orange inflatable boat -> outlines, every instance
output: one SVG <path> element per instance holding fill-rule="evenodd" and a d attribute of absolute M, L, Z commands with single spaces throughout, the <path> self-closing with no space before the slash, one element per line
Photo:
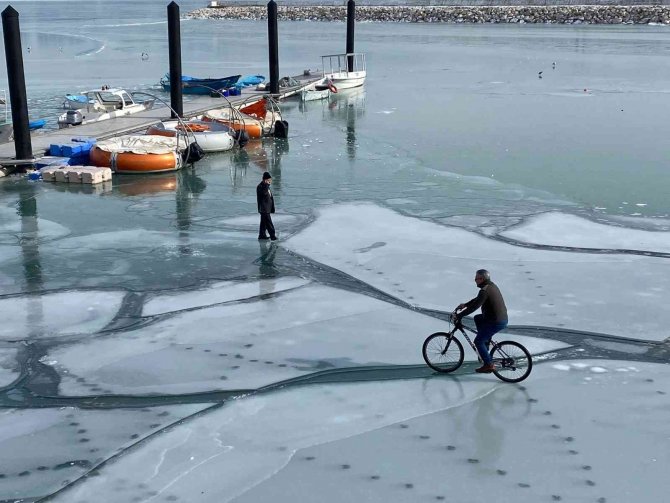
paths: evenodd
<path fill-rule="evenodd" d="M 90 151 L 90 161 L 94 166 L 109 167 L 117 173 L 155 173 L 175 171 L 182 167 L 182 158 L 181 153 L 187 146 L 184 140 L 179 141 L 178 137 L 149 136 L 139 135 L 126 135 L 98 142 Z"/>
<path fill-rule="evenodd" d="M 242 130 L 246 131 L 251 139 L 260 138 L 264 135 L 269 135 L 273 133 L 275 121 L 281 120 L 281 115 L 276 105 L 268 111 L 268 100 L 262 97 L 259 101 L 236 110 L 229 108 L 211 110 L 205 113 L 202 117 L 202 121 L 214 121 L 222 123 L 237 131 Z"/>

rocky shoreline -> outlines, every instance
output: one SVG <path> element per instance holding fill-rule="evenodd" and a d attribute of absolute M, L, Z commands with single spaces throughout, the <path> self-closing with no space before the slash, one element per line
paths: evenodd
<path fill-rule="evenodd" d="M 356 20 L 360 22 L 455 23 L 509 23 L 588 24 L 670 24 L 670 6 L 664 6 L 567 5 L 559 6 L 356 6 Z M 278 19 L 286 21 L 346 21 L 346 6 L 278 6 Z M 188 18 L 203 19 L 220 19 L 261 20 L 267 18 L 267 6 L 222 6 L 201 8 L 187 14 Z"/>

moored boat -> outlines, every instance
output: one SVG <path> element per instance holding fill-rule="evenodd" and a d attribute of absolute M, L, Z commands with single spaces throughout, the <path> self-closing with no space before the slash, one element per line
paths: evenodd
<path fill-rule="evenodd" d="M 347 89 L 362 86 L 366 78 L 366 61 L 364 53 L 347 53 L 343 54 L 338 54 L 322 56 L 323 79 L 329 79 L 339 89 Z"/>
<path fill-rule="evenodd" d="M 201 121 L 196 120 L 182 121 L 173 120 L 175 121 L 164 121 L 150 127 L 147 131 L 147 135 L 155 135 L 169 137 L 175 137 L 179 134 L 180 137 L 195 140 L 204 152 L 217 152 L 226 151 L 232 149 L 234 145 L 234 141 L 233 132 L 230 127 L 222 123 Z"/>
<path fill-rule="evenodd" d="M 183 94 L 205 95 L 209 95 L 213 90 L 218 91 L 232 87 L 240 80 L 241 75 L 236 75 L 220 78 L 199 78 L 182 75 L 182 90 Z M 160 81 L 163 90 L 169 92 L 171 88 L 169 74 L 166 74 Z"/>
<path fill-rule="evenodd" d="M 262 98 L 254 103 L 243 107 L 238 110 L 231 107 L 207 111 L 201 118 L 205 121 L 215 121 L 226 125 L 236 131 L 246 131 L 250 138 L 258 138 L 271 135 L 274 131 L 274 126 L 276 121 L 281 121 L 281 114 L 278 106 L 266 98 Z"/>
<path fill-rule="evenodd" d="M 326 99 L 330 97 L 331 93 L 337 93 L 338 91 L 336 86 L 329 80 L 324 79 L 324 80 L 308 88 L 301 91 L 301 97 L 302 101 L 312 101 Z"/>
<path fill-rule="evenodd" d="M 172 137 L 141 135 L 125 135 L 105 140 L 99 141 L 92 148 L 90 152 L 90 161 L 92 165 L 103 167 L 109 167 L 117 173 L 155 173 L 175 171 L 181 168 L 183 163 L 182 153 L 189 145 L 179 137 Z"/>
<path fill-rule="evenodd" d="M 78 125 L 92 123 L 132 114 L 151 109 L 154 104 L 154 99 L 141 102 L 136 102 L 130 93 L 122 89 L 113 89 L 103 88 L 84 92 L 80 96 L 86 97 L 86 103 L 76 100 L 69 100 L 66 94 L 66 101 L 63 105 L 69 108 L 66 112 L 60 115 L 58 119 L 59 128 L 65 128 Z M 78 108 L 71 108 L 77 106 L 75 102 L 82 105 Z"/>

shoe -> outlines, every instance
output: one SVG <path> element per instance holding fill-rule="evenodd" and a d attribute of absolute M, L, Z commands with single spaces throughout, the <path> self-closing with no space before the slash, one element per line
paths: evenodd
<path fill-rule="evenodd" d="M 486 364 L 479 368 L 475 369 L 475 372 L 480 373 L 490 373 L 494 371 L 495 370 L 495 366 L 491 363 L 492 364 Z"/>
<path fill-rule="evenodd" d="M 276 236 L 274 236 L 270 238 L 272 241 L 275 241 L 279 238 Z"/>
<path fill-rule="evenodd" d="M 270 239 L 269 237 L 265 236 L 260 236 L 259 235 L 258 240 L 266 240 Z"/>

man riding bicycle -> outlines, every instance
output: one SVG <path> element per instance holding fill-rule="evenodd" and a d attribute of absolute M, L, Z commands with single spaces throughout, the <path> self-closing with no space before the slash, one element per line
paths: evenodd
<path fill-rule="evenodd" d="M 460 323 L 461 318 L 475 311 L 481 307 L 482 313 L 474 316 L 477 333 L 474 343 L 483 361 L 483 366 L 474 370 L 479 373 L 493 373 L 494 367 L 488 348 L 493 335 L 507 327 L 508 321 L 506 305 L 499 289 L 490 279 L 490 273 L 485 269 L 476 270 L 475 283 L 480 290 L 477 296 L 466 303 L 462 303 L 455 309 L 456 317 L 456 323 Z"/>

